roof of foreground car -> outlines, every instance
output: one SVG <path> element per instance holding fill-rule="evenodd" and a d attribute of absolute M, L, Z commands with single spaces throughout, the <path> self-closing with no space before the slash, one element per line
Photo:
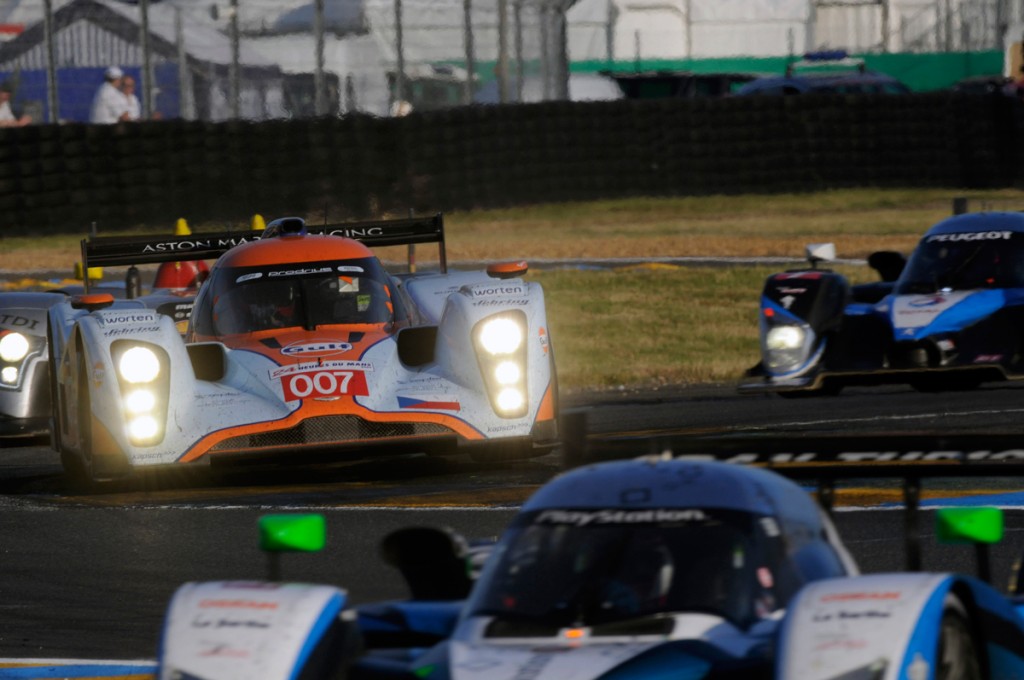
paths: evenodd
<path fill-rule="evenodd" d="M 983 213 L 969 213 L 950 217 L 932 226 L 926 233 L 925 237 L 939 234 L 974 232 L 1005 231 L 1024 232 L 1024 213 L 1014 212 L 987 212 Z"/>
<path fill-rule="evenodd" d="M 523 506 L 523 512 L 554 508 L 612 508 L 635 509 L 684 507 L 719 508 L 737 510 L 763 515 L 791 517 L 803 521 L 817 522 L 821 511 L 808 494 L 790 480 L 759 469 L 701 460 L 649 458 L 593 465 L 567 472 L 551 481 L 535 493 Z"/>

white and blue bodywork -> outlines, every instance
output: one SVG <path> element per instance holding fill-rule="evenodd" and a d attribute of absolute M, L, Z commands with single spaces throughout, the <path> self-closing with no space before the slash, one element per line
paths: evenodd
<path fill-rule="evenodd" d="M 760 310 L 761 362 L 749 372 L 741 391 L 814 392 L 835 393 L 845 385 L 863 384 L 908 383 L 922 390 L 966 389 L 985 382 L 1017 378 L 1024 374 L 1024 213 L 996 212 L 958 215 L 936 224 L 924 236 L 905 265 L 899 253 L 875 253 L 867 261 L 882 274 L 882 282 L 851 286 L 842 275 L 828 270 L 812 268 L 770 275 L 762 292 Z"/>
<path fill-rule="evenodd" d="M 650 458 L 593 465 L 564 474 L 537 491 L 489 553 L 479 576 L 468 580 L 466 544 L 413 530 L 404 537 L 405 551 L 386 543 L 383 552 L 407 576 L 414 599 L 355 608 L 357 633 L 364 651 L 342 663 L 350 678 L 601 680 L 723 677 L 835 680 L 841 678 L 938 680 L 1024 677 L 1024 621 L 1021 606 L 979 579 L 951 574 L 911 573 L 860 575 L 828 518 L 802 488 L 769 471 L 707 461 Z M 286 664 L 274 675 L 249 665 L 256 655 L 238 657 L 236 669 L 217 671 L 192 657 L 199 603 L 194 583 L 179 590 L 167 617 L 159 677 L 234 678 L 323 677 Z M 311 624 L 323 618 L 307 614 L 305 628 L 288 625 L 269 638 L 265 626 L 254 632 L 287 659 L 295 659 L 324 628 Z M 258 606 L 268 611 L 288 611 L 308 594 L 275 585 L 259 592 Z M 245 626 L 226 626 L 216 642 L 224 648 L 250 649 Z M 210 595 L 205 600 L 242 606 L 233 599 Z M 231 587 L 224 583 L 201 586 L 214 589 Z"/>
<path fill-rule="evenodd" d="M 51 307 L 66 302 L 83 291 L 81 286 L 73 285 L 42 291 L 13 291 L 0 293 L 0 438 L 45 436 L 50 433 L 51 400 L 49 380 L 49 349 L 47 335 L 47 314 Z M 192 306 L 192 299 L 166 291 L 155 291 L 132 301 L 120 300 L 116 303 L 131 308 L 151 308 L 178 321 L 187 318 Z M 118 284 L 94 285 L 92 289 L 122 298 L 125 294 L 124 286 Z"/>

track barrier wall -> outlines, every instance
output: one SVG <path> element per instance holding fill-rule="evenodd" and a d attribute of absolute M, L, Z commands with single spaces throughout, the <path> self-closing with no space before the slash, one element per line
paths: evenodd
<path fill-rule="evenodd" d="M 206 123 L 171 120 L 102 126 L 75 124 L 0 129 L 0 222 L 6 234 L 32 232 L 79 233 L 94 223 L 101 229 L 163 225 L 183 216 L 194 222 L 220 221 L 241 224 L 252 214 L 326 216 L 332 220 L 541 203 L 630 197 L 795 192 L 848 187 L 943 187 L 973 189 L 1020 186 L 1024 161 L 1024 103 L 1009 97 L 960 95 L 946 92 L 900 96 L 849 95 L 598 102 L 569 102 L 457 108 L 387 119 L 363 115 L 291 121 Z"/>

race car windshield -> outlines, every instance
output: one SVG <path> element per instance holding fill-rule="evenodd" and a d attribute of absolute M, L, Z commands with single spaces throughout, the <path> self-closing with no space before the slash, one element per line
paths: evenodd
<path fill-rule="evenodd" d="M 988 288 L 1024 287 L 1024 234 L 1010 231 L 993 231 L 956 234 L 936 234 L 925 238 L 913 253 L 895 288 L 896 294 L 928 294 L 946 290 L 974 290 Z"/>
<path fill-rule="evenodd" d="M 375 324 L 390 323 L 395 315 L 386 274 L 374 258 L 240 268 L 225 268 L 216 272 L 210 293 L 205 299 L 213 305 L 210 320 L 213 335 L 226 335 L 292 327 L 314 328 L 321 325 L 338 324 Z"/>
<path fill-rule="evenodd" d="M 751 514 L 735 511 L 688 509 L 639 510 L 587 510 L 544 510 L 521 518 L 512 528 L 477 585 L 469 605 L 470 615 L 556 626 L 596 626 L 667 613 L 692 612 L 710 613 L 744 626 L 776 609 L 775 570 L 759 522 Z"/>

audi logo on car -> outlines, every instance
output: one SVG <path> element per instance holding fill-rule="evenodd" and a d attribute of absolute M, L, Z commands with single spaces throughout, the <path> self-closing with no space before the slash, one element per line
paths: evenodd
<path fill-rule="evenodd" d="M 352 350 L 352 345 L 346 342 L 330 340 L 312 343 L 293 343 L 281 349 L 281 353 L 287 356 L 304 356 L 313 357 L 328 356 L 342 353 Z"/>

